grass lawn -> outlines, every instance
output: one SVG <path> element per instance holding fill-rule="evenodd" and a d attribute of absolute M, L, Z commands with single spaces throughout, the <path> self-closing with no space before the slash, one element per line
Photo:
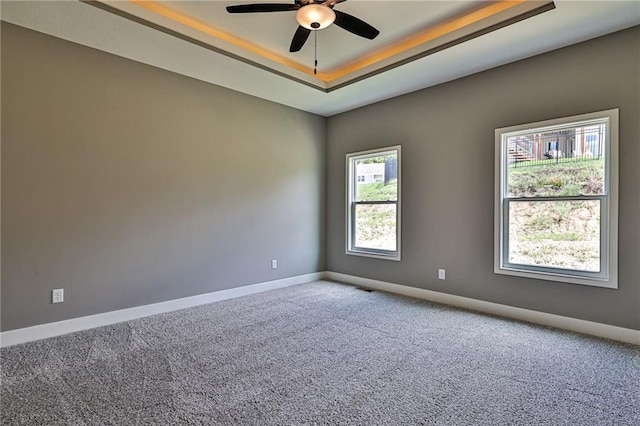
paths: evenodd
<path fill-rule="evenodd" d="M 382 201 L 397 200 L 397 180 L 392 180 L 386 184 L 384 182 L 361 184 L 357 184 L 357 201 Z"/>
<path fill-rule="evenodd" d="M 602 194 L 604 189 L 604 159 L 573 161 L 569 159 L 562 159 L 558 161 L 550 160 L 540 164 L 526 166 L 527 163 L 518 163 L 516 167 L 510 166 L 507 173 L 508 191 L 508 196 L 513 197 L 565 196 L 592 195 Z"/>

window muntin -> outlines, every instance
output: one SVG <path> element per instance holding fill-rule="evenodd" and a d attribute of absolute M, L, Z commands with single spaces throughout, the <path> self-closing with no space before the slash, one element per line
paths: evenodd
<path fill-rule="evenodd" d="M 400 146 L 395 146 L 381 149 L 347 154 L 347 254 L 352 254 L 394 260 L 400 260 Z"/>
<path fill-rule="evenodd" d="M 617 109 L 496 130 L 496 235 L 495 272 L 536 278 L 607 287 L 617 288 Z"/>

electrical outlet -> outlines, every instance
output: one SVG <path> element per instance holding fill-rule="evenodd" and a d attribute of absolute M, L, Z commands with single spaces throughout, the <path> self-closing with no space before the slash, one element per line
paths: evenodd
<path fill-rule="evenodd" d="M 441 280 L 445 280 L 445 269 L 439 269 L 438 272 L 438 278 Z"/>
<path fill-rule="evenodd" d="M 278 267 L 278 263 L 277 259 L 272 259 L 271 262 L 271 268 L 273 269 L 277 269 Z"/>
<path fill-rule="evenodd" d="M 52 290 L 52 303 L 62 303 L 64 300 L 64 289 L 56 289 Z"/>

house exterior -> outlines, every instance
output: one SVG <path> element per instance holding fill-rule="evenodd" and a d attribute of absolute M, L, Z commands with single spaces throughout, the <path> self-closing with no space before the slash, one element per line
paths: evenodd
<path fill-rule="evenodd" d="M 358 183 L 372 183 L 385 182 L 385 163 L 360 163 L 356 165 L 356 177 Z"/>
<path fill-rule="evenodd" d="M 551 132 L 530 134 L 514 136 L 508 139 L 509 159 L 509 164 L 530 161 L 565 158 L 586 159 L 600 158 L 604 153 L 603 148 L 604 124 L 566 129 L 561 129 Z"/>

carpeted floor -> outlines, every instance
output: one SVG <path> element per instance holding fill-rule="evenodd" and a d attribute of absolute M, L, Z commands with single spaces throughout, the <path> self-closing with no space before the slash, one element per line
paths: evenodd
<path fill-rule="evenodd" d="M 418 425 L 640 425 L 640 366 L 633 361 L 640 355 L 640 347 L 520 323 L 379 292 L 367 292 L 349 286 L 326 282 L 315 282 L 2 349 L 1 354 L 1 424 L 81 425 L 86 424 L 185 424 L 298 425 L 303 424 Z"/>

